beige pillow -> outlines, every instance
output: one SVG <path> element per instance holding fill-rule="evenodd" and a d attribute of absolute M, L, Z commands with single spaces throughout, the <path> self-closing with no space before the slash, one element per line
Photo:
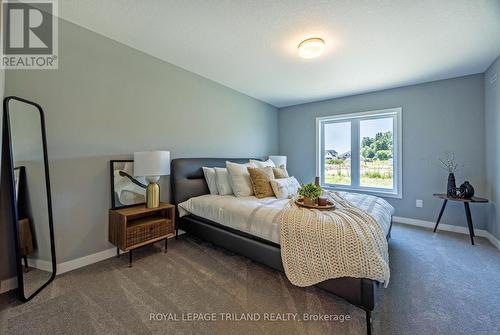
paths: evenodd
<path fill-rule="evenodd" d="M 274 193 L 270 183 L 271 180 L 274 180 L 273 167 L 258 168 L 254 168 L 248 167 L 248 171 L 250 175 L 250 178 L 255 196 L 258 198 L 270 197 L 274 196 Z"/>
<path fill-rule="evenodd" d="M 287 171 L 283 164 L 279 167 L 274 167 L 273 170 L 274 175 L 275 179 L 277 179 L 288 178 L 289 176 Z"/>

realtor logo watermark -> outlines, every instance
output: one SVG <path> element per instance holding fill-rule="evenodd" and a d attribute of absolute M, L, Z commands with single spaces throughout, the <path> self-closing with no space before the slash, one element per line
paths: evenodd
<path fill-rule="evenodd" d="M 0 67 L 8 69 L 58 69 L 58 0 L 4 0 L 2 7 L 1 38 L 2 53 Z"/>

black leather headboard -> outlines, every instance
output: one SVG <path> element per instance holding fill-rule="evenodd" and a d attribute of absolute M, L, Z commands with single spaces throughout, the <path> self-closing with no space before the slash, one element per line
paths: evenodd
<path fill-rule="evenodd" d="M 171 160 L 171 173 L 170 177 L 172 194 L 172 202 L 176 205 L 193 197 L 205 194 L 209 194 L 209 190 L 203 172 L 202 167 L 219 167 L 224 168 L 226 165 L 226 161 L 229 161 L 237 163 L 244 163 L 248 162 L 250 158 L 242 158 L 238 159 L 232 158 L 180 158 Z"/>

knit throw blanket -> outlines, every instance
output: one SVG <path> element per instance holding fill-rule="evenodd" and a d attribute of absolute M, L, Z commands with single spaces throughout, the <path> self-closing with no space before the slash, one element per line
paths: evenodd
<path fill-rule="evenodd" d="M 335 204 L 336 209 L 327 211 L 303 208 L 296 205 L 292 199 L 283 210 L 280 215 L 281 232 L 281 255 L 286 275 L 293 285 L 303 287 L 313 285 L 329 279 L 344 277 L 366 278 L 382 282 L 387 287 L 390 275 L 387 241 L 383 230 L 374 218 L 363 211 L 355 207 L 336 193 L 325 191 L 325 195 Z"/>

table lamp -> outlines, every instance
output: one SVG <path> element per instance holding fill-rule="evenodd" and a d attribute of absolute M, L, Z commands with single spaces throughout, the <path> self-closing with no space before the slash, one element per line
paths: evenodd
<path fill-rule="evenodd" d="M 146 208 L 155 208 L 159 207 L 160 199 L 160 190 L 158 182 L 161 176 L 170 174 L 170 151 L 147 151 L 143 152 L 134 152 L 134 176 L 146 177 L 148 184 L 146 192 Z"/>
<path fill-rule="evenodd" d="M 271 155 L 273 156 L 269 156 L 269 159 L 271 159 L 277 168 L 282 166 L 286 168 L 287 160 L 287 156 L 273 155 L 275 156 Z"/>

